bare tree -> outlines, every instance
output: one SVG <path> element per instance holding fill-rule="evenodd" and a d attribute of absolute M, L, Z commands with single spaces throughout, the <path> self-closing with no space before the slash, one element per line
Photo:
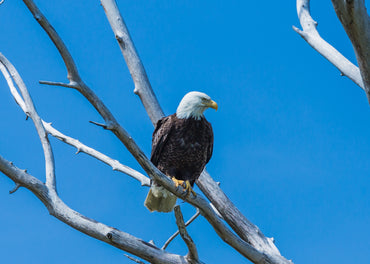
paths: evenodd
<path fill-rule="evenodd" d="M 20 186 L 28 189 L 43 202 L 50 214 L 79 231 L 138 257 L 151 263 L 201 263 L 196 246 L 185 228 L 200 214 L 205 218 L 223 240 L 243 256 L 254 263 L 292 263 L 281 255 L 271 238 L 264 236 L 257 226 L 250 222 L 227 197 L 219 186 L 205 170 L 196 183 L 208 200 L 199 195 L 186 197 L 183 192 L 179 189 L 151 163 L 131 136 L 119 123 L 105 104 L 83 80 L 69 51 L 60 37 L 32 0 L 22 0 L 59 51 L 68 73 L 68 83 L 51 81 L 39 81 L 43 84 L 60 86 L 74 89 L 83 95 L 103 118 L 104 124 L 93 123 L 111 132 L 120 140 L 145 171 L 147 175 L 141 173 L 57 130 L 39 116 L 27 88 L 18 72 L 4 55 L 0 55 L 0 69 L 6 80 L 14 99 L 23 111 L 34 123 L 42 145 L 45 158 L 45 183 L 16 166 L 0 155 L 0 171 L 15 182 L 14 193 Z M 188 254 L 184 256 L 166 251 L 167 246 L 172 240 L 172 236 L 162 248 L 140 239 L 130 234 L 91 219 L 75 211 L 65 204 L 58 194 L 57 189 L 54 158 L 49 136 L 52 136 L 76 148 L 78 152 L 83 152 L 110 166 L 115 170 L 128 175 L 140 182 L 142 186 L 150 186 L 150 178 L 158 182 L 167 189 L 196 208 L 198 212 L 185 224 L 179 206 L 174 211 L 179 231 L 174 235 L 180 234 L 188 249 Z M 359 69 L 320 37 L 316 29 L 316 23 L 310 16 L 309 1 L 297 0 L 297 8 L 303 31 L 294 28 L 305 40 L 338 68 L 345 75 L 366 91 L 369 99 L 370 91 L 369 46 L 370 32 L 369 20 L 363 1 L 332 1 L 336 11 L 354 46 Z M 127 28 L 114 0 L 100 0 L 130 72 L 135 86 L 134 92 L 139 96 L 153 124 L 164 115 L 153 91 L 143 65 L 138 55 Z M 140 259 L 128 257 L 138 263 L 143 263 Z"/>
<path fill-rule="evenodd" d="M 36 195 L 44 204 L 51 215 L 74 228 L 88 235 L 134 255 L 151 263 L 201 263 L 196 246 L 186 229 L 187 225 L 191 223 L 199 214 L 205 218 L 223 240 L 243 256 L 254 263 L 292 263 L 282 256 L 274 244 L 272 238 L 268 238 L 237 209 L 207 172 L 203 172 L 197 184 L 209 201 L 199 195 L 195 197 L 186 195 L 182 190 L 175 187 L 171 180 L 159 171 L 149 160 L 127 131 L 121 126 L 105 104 L 84 81 L 80 74 L 72 57 L 63 41 L 49 22 L 32 0 L 23 0 L 26 6 L 54 44 L 62 58 L 68 73 L 67 77 L 69 82 L 40 81 L 41 84 L 60 86 L 74 89 L 84 96 L 96 110 L 104 120 L 103 124 L 92 122 L 108 131 L 112 132 L 124 145 L 144 170 L 148 176 L 144 175 L 136 170 L 125 165 L 82 143 L 78 140 L 64 134 L 42 119 L 37 112 L 28 90 L 16 68 L 8 60 L 4 55 L 0 54 L 0 69 L 6 80 L 14 98 L 27 117 L 31 118 L 37 131 L 42 145 L 45 158 L 45 183 L 16 166 L 11 162 L 0 156 L 0 170 L 16 184 L 12 194 L 20 187 L 24 187 Z M 58 194 L 57 189 L 55 167 L 52 147 L 49 140 L 50 135 L 76 148 L 78 153 L 83 152 L 107 164 L 117 171 L 127 174 L 140 182 L 142 186 L 150 186 L 150 177 L 174 194 L 192 205 L 197 209 L 197 213 L 185 224 L 179 206 L 174 209 L 178 231 L 174 236 L 180 234 L 188 249 L 188 254 L 184 256 L 168 252 L 166 248 L 173 238 L 172 236 L 161 249 L 150 242 L 144 241 L 127 233 L 89 218 L 75 211 L 65 204 Z M 135 86 L 134 93 L 139 96 L 153 124 L 164 115 L 150 84 L 143 65 L 137 53 L 123 19 L 114 0 L 100 0 L 130 72 Z M 139 263 L 143 263 L 140 259 L 129 258 Z"/>
<path fill-rule="evenodd" d="M 303 30 L 301 30 L 293 26 L 293 29 L 317 51 L 339 69 L 342 75 L 346 76 L 359 86 L 364 90 L 370 103 L 370 20 L 366 8 L 364 0 L 332 0 L 335 11 L 347 34 L 352 43 L 353 48 L 357 59 L 358 67 L 353 64 L 331 45 L 322 38 L 317 30 L 318 23 L 311 17 L 310 10 L 310 0 L 297 0 L 297 13 Z"/>

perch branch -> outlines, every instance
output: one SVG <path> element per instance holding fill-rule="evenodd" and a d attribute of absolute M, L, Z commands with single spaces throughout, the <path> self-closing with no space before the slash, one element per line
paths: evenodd
<path fill-rule="evenodd" d="M 162 247 L 162 250 L 165 250 L 168 246 L 179 233 L 178 229 L 165 243 Z M 185 223 L 185 227 L 186 227 L 192 223 L 200 214 L 200 212 L 198 208 L 197 207 L 196 213 Z"/>
<path fill-rule="evenodd" d="M 249 228 L 249 222 L 245 217 L 226 196 L 221 189 L 208 174 L 203 173 L 199 181 L 199 183 L 203 177 L 207 179 L 204 184 L 197 184 L 211 202 L 217 200 L 217 197 L 224 197 L 222 209 L 224 211 L 222 215 L 226 221 L 234 230 L 245 241 L 251 241 L 256 242 L 252 245 L 276 261 L 272 263 L 290 263 L 286 259 L 281 256 L 280 253 L 274 244 L 267 238 L 263 234 L 259 229 L 252 224 L 256 228 Z M 129 69 L 135 70 L 134 64 L 138 62 L 130 60 L 130 54 L 125 50 L 135 50 L 133 42 L 131 39 L 117 6 L 114 0 L 101 0 L 104 9 L 107 17 L 110 22 L 113 31 L 115 35 L 120 35 L 123 31 L 127 39 L 124 46 L 118 40 L 121 50 Z M 156 97 L 146 97 L 147 94 L 154 94 L 147 78 L 141 78 L 149 83 L 141 87 L 143 91 L 140 97 L 143 101 L 145 97 L 145 102 L 150 105 L 156 105 L 157 107 L 150 109 L 145 107 L 148 114 L 151 118 L 153 125 L 163 116 L 163 112 L 160 107 Z M 218 204 L 214 206 L 219 212 L 221 209 L 221 205 Z M 237 219 L 243 221 L 240 225 L 234 221 Z M 212 188 L 213 192 L 207 192 L 206 190 Z M 136 76 L 140 74 L 140 72 L 136 72 Z M 140 59 L 137 55 L 136 59 Z M 252 237 L 252 239 L 248 239 L 248 237 Z M 157 117 L 154 120 L 153 116 Z"/>
<path fill-rule="evenodd" d="M 321 37 L 317 30 L 317 22 L 313 20 L 310 14 L 310 0 L 297 0 L 296 4 L 297 8 L 298 17 L 303 30 L 298 29 L 297 27 L 293 26 L 293 29 L 313 48 L 317 51 L 325 58 L 331 62 L 334 66 L 340 70 L 341 74 L 348 77 L 360 87 L 365 91 L 365 87 L 361 75 L 360 70 L 351 62 L 346 58 L 337 50 L 327 42 L 323 39 Z"/>
<path fill-rule="evenodd" d="M 186 225 L 185 225 L 182 213 L 179 205 L 178 205 L 174 207 L 174 212 L 176 220 L 176 224 L 177 224 L 180 235 L 184 241 L 187 246 L 189 251 L 186 257 L 188 258 L 190 263 L 199 263 L 198 253 L 196 247 L 196 246 L 186 229 Z"/>
<path fill-rule="evenodd" d="M 346 1 L 332 0 L 333 5 L 336 13 L 346 32 L 353 46 L 361 74 L 364 85 L 364 91 L 365 89 L 370 105 L 370 19 L 366 9 L 365 2 L 364 0 L 356 0 Z"/>
<path fill-rule="evenodd" d="M 18 87 L 24 100 L 23 99 L 24 104 L 18 104 L 24 109 L 27 116 L 31 117 L 36 129 L 40 139 L 42 146 L 44 154 L 45 159 L 45 163 L 46 185 L 52 190 L 56 192 L 56 187 L 55 166 L 53 154 L 51 146 L 46 132 L 41 119 L 38 114 L 36 110 L 31 97 L 23 81 L 15 68 L 7 59 L 7 58 L 0 53 L 0 63 L 5 66 L 0 69 L 4 72 L 4 67 L 5 67 Z M 15 88 L 13 82 L 9 82 L 9 78 L 6 78 L 11 89 Z"/>
<path fill-rule="evenodd" d="M 105 122 L 110 129 L 116 136 L 126 147 L 150 177 L 154 179 L 161 185 L 177 196 L 187 201 L 194 206 L 199 208 L 202 214 L 213 227 L 223 240 L 237 250 L 241 254 L 255 263 L 270 263 L 270 257 L 260 252 L 231 232 L 228 228 L 216 214 L 207 202 L 199 196 L 186 198 L 186 194 L 176 188 L 172 181 L 156 168 L 145 155 L 132 138 L 119 124 L 109 110 L 95 93 L 83 82 L 79 76 L 76 68 L 70 65 L 66 65 L 69 72 L 68 76 L 71 82 L 76 84 L 76 89 L 90 102 L 103 118 Z M 24 0 L 30 11 L 48 34 L 60 52 L 63 58 L 69 53 L 64 44 L 62 45 L 58 42 L 62 42 L 61 38 L 57 35 L 55 31 L 31 0 Z M 65 64 L 74 63 L 72 59 L 64 59 Z M 68 69 L 74 69 L 75 71 L 71 71 Z M 42 16 L 42 20 L 38 19 Z M 58 48 L 63 46 L 63 49 Z"/>

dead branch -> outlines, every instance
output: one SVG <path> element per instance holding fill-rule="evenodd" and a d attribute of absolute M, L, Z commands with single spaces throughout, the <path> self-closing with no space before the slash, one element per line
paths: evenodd
<path fill-rule="evenodd" d="M 179 233 L 178 229 L 164 244 L 162 247 L 163 250 L 165 250 L 168 246 Z M 200 212 L 198 208 L 197 207 L 196 213 L 185 223 L 185 227 L 186 227 L 192 223 L 200 214 Z"/>
<path fill-rule="evenodd" d="M 179 205 L 178 205 L 174 207 L 174 211 L 176 219 L 176 224 L 177 224 L 180 235 L 184 241 L 187 246 L 189 251 L 186 257 L 187 257 L 190 263 L 199 263 L 198 253 L 195 244 L 190 236 L 187 231 L 186 228 L 181 210 Z"/>
<path fill-rule="evenodd" d="M 254 228 L 249 228 L 250 224 L 251 224 L 245 217 L 226 196 L 221 189 L 207 173 L 203 172 L 197 184 L 202 191 L 212 203 L 225 220 L 236 233 L 246 242 L 255 241 L 252 245 L 254 247 L 269 258 L 274 263 L 291 263 L 281 256 L 279 251 L 270 239 L 266 238 L 260 230 L 253 224 Z M 135 70 L 135 67 L 131 64 L 139 62 L 130 60 L 129 54 L 122 49 L 123 46 L 126 49 L 135 50 L 134 45 L 114 0 L 101 0 L 104 9 L 113 31 L 115 35 L 122 34 L 119 32 L 124 32 L 127 40 L 123 45 L 119 40 L 118 44 L 120 45 L 122 53 L 128 66 L 131 70 Z M 156 98 L 157 97 L 147 97 L 145 95 L 154 93 L 151 88 L 150 83 L 146 85 L 141 87 L 143 91 L 140 97 L 142 100 L 146 97 L 145 101 L 150 104 L 160 106 Z M 163 117 L 163 112 L 160 107 L 150 109 L 145 107 L 150 117 L 157 116 L 156 120 L 151 118 L 153 124 L 155 124 L 159 118 Z M 213 204 L 213 201 L 218 200 L 218 197 L 223 197 L 223 205 L 221 209 L 220 204 Z M 235 220 L 242 220 L 239 225 Z M 207 192 L 207 189 L 212 189 L 212 192 Z M 149 83 L 149 79 L 143 78 L 144 79 Z M 140 74 L 140 72 L 136 72 L 136 76 Z M 119 23 L 114 22 L 118 19 Z M 204 181 L 204 185 L 200 183 Z M 135 57 L 140 60 L 138 56 Z M 223 213 L 219 211 L 224 210 Z M 128 47 L 132 45 L 134 47 Z M 150 111 L 155 111 L 154 113 Z"/>

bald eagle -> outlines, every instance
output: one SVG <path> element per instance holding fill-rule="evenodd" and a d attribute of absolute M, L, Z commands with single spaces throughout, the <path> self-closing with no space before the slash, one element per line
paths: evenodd
<path fill-rule="evenodd" d="M 184 188 L 188 195 L 191 193 L 195 194 L 192 188 L 196 179 L 199 177 L 205 166 L 211 158 L 213 149 L 213 133 L 211 124 L 206 119 L 203 114 L 208 107 L 217 110 L 218 106 L 208 95 L 200 92 L 189 92 L 184 96 L 179 105 L 175 114 L 162 118 L 157 123 L 152 138 L 152 143 L 151 162 L 162 172 L 174 181 L 176 187 L 180 185 Z M 153 182 L 145 201 L 144 204 L 150 211 L 167 212 L 171 212 L 176 202 L 177 197 L 164 188 Z"/>

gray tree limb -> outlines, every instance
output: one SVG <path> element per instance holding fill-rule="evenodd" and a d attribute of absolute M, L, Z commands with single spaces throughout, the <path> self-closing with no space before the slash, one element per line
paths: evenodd
<path fill-rule="evenodd" d="M 152 263 L 159 264 L 174 264 L 174 263 L 189 264 L 188 260 L 183 256 L 169 253 L 158 248 L 153 245 L 126 233 L 89 218 L 75 211 L 66 205 L 51 189 L 36 178 L 15 166 L 0 155 L 0 171 L 6 175 L 15 182 L 28 189 L 36 195 L 43 203 L 47 208 L 50 214 L 77 230 L 90 236 L 107 243 L 115 247 L 140 257 Z"/>
<path fill-rule="evenodd" d="M 263 254 L 267 256 L 272 263 L 291 263 L 279 254 L 280 253 L 276 247 L 272 242 L 272 239 L 266 238 L 260 230 L 254 225 L 248 221 L 245 217 L 226 196 L 216 182 L 215 182 L 205 170 L 197 181 L 197 184 L 202 191 L 221 214 L 224 219 L 239 236 L 245 241 L 249 243 Z M 126 48 L 129 46 L 134 45 L 131 39 L 122 17 L 114 0 L 101 0 L 102 4 L 115 35 L 122 34 L 119 32 L 125 32 L 127 42 L 122 43 L 123 40 L 119 41 L 122 53 L 130 70 L 135 70 L 133 63 L 137 63 L 136 61 L 132 62 L 129 58 L 127 52 L 123 52 L 122 46 Z M 149 109 L 145 107 L 149 116 L 156 116 L 158 119 L 151 119 L 153 124 L 155 124 L 159 118 L 163 117 L 163 112 L 160 107 Z M 155 97 L 147 97 L 145 101 L 151 104 L 160 106 Z M 152 91 L 142 91 L 141 99 L 148 94 L 155 93 Z M 141 87 L 142 89 L 153 90 L 149 84 Z M 129 50 L 136 50 L 132 46 Z M 214 205 L 213 201 L 220 201 Z M 146 78 L 143 78 L 148 82 L 150 81 Z M 148 112 L 150 111 L 156 111 L 156 113 Z M 136 59 L 140 59 L 137 55 Z M 119 20 L 119 23 L 114 22 Z M 221 201 L 219 197 L 223 198 Z M 207 191 L 211 189 L 213 191 Z"/>
<path fill-rule="evenodd" d="M 123 173 L 127 175 L 132 177 L 140 182 L 142 186 L 150 186 L 150 179 L 144 175 L 137 171 L 129 167 L 122 164 L 118 161 L 113 159 L 94 149 L 85 145 L 78 140 L 71 137 L 65 135 L 56 129 L 52 127 L 51 123 L 48 123 L 41 119 L 40 119 L 44 128 L 47 133 L 64 142 L 76 148 L 77 150 L 76 154 L 82 152 L 87 154 L 99 160 L 112 167 L 112 169 Z M 0 69 L 4 76 L 7 82 L 11 92 L 16 102 L 21 108 L 27 116 L 27 110 L 26 105 L 23 99 L 15 87 L 12 78 L 4 65 L 0 62 Z M 8 60 L 6 65 L 11 65 L 13 69 L 14 67 Z M 17 80 L 22 80 L 18 74 L 17 76 Z M 2 57 L 6 59 L 3 55 Z"/>
<path fill-rule="evenodd" d="M 179 230 L 177 230 L 164 244 L 162 247 L 163 250 L 165 250 L 175 237 L 179 234 Z M 185 227 L 186 227 L 192 223 L 200 214 L 200 212 L 198 208 L 197 207 L 196 213 L 185 223 Z"/>
<path fill-rule="evenodd" d="M 130 35 L 123 19 L 114 0 L 100 0 L 114 33 L 131 75 L 135 86 L 134 93 L 139 96 L 151 120 L 154 124 L 165 115 L 163 112 L 152 89 L 144 67 L 133 43 Z"/>
<path fill-rule="evenodd" d="M 44 153 L 45 160 L 45 164 L 46 184 L 52 191 L 56 192 L 56 186 L 55 167 L 54 158 L 51 146 L 46 132 L 41 119 L 38 115 L 30 95 L 23 81 L 14 66 L 0 53 L 0 62 L 3 66 L 0 71 L 4 72 L 8 82 L 9 82 L 9 78 L 6 72 L 7 70 L 16 83 L 24 99 L 24 103 L 22 105 L 27 116 L 31 118 L 34 124 L 40 139 Z M 14 85 L 12 85 L 12 89 L 15 89 Z"/>
<path fill-rule="evenodd" d="M 52 127 L 50 123 L 43 122 L 44 126 L 46 130 L 49 134 L 71 146 L 77 148 L 76 154 L 82 152 L 95 158 L 99 160 L 112 167 L 113 170 L 121 172 L 139 181 L 142 186 L 150 186 L 150 179 L 141 173 L 127 166 L 122 164 L 117 160 L 113 159 L 106 155 L 82 143 L 78 140 L 63 134 L 59 131 Z"/>
<path fill-rule="evenodd" d="M 186 227 L 181 210 L 179 205 L 178 205 L 174 207 L 174 212 L 176 219 L 176 224 L 177 224 L 180 235 L 189 249 L 189 251 L 186 257 L 189 261 L 190 263 L 195 264 L 199 263 L 199 259 L 197 249 L 195 244 L 186 229 Z"/>
<path fill-rule="evenodd" d="M 293 29 L 313 48 L 340 70 L 341 73 L 349 78 L 365 91 L 365 87 L 361 75 L 360 71 L 357 66 L 356 66 L 346 58 L 337 50 L 327 42 L 321 37 L 317 30 L 317 22 L 311 17 L 310 12 L 310 0 L 297 0 L 296 4 L 298 17 L 303 30 L 297 29 L 299 28 L 293 26 Z"/>
<path fill-rule="evenodd" d="M 365 89 L 370 105 L 370 19 L 366 9 L 365 2 L 364 0 L 332 0 L 333 5 L 336 13 L 346 32 L 351 42 L 355 52 L 356 57 L 364 84 L 364 89 Z"/>

